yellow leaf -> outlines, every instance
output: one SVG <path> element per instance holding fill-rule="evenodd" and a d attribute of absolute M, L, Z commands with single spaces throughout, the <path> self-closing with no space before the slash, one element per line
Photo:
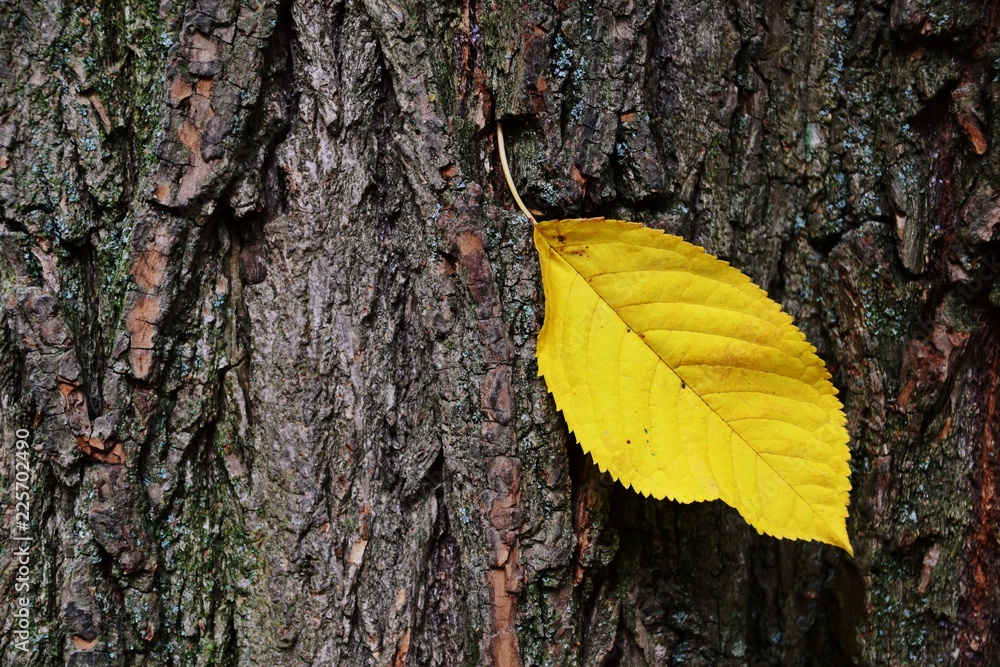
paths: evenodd
<path fill-rule="evenodd" d="M 617 480 L 643 494 L 686 502 L 720 499 L 735 508 L 757 531 L 778 537 L 822 541 L 852 552 L 845 525 L 850 492 L 846 421 L 823 362 L 787 314 L 743 273 L 684 240 L 633 222 L 596 219 L 545 221 L 534 226 L 534 240 L 540 259 L 545 296 L 545 320 L 537 346 L 539 370 L 582 448 Z"/>

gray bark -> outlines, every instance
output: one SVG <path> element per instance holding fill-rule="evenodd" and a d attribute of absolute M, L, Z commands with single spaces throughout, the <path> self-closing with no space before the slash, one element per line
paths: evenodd
<path fill-rule="evenodd" d="M 991 665 L 1000 659 L 1000 413 L 1000 352 L 999 5 L 995 0 L 592 2 L 340 0 L 104 2 L 0 2 L 0 481 L 5 533 L 15 533 L 16 432 L 31 433 L 30 652 L 17 648 L 17 541 L 0 540 L 0 663 L 40 665 Z M 495 120 L 504 121 L 516 180 L 526 202 L 546 218 L 600 215 L 640 221 L 682 236 L 744 270 L 795 316 L 835 375 L 852 432 L 852 559 L 833 547 L 761 537 L 721 502 L 686 505 L 643 498 L 610 482 L 572 440 L 536 372 L 533 347 L 544 309 L 529 223 L 515 212 L 498 170 Z"/>

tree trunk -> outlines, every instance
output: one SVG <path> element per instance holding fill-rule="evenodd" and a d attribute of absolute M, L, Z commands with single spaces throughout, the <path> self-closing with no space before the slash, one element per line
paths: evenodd
<path fill-rule="evenodd" d="M 5 540 L 0 545 L 0 663 L 40 665 L 995 665 L 1000 658 L 1000 281 L 1000 55 L 997 0 L 585 2 L 343 0 L 0 2 L 0 419 Z M 581 453 L 536 372 L 534 345 L 544 309 L 529 223 L 514 209 L 500 175 L 494 122 L 504 120 L 517 187 L 542 218 L 600 215 L 635 220 L 682 235 L 747 272 L 792 314 L 829 365 L 846 407 L 851 438 L 853 559 L 833 547 L 761 537 L 728 506 L 649 500 L 615 484 Z M 28 526 L 17 516 L 18 472 L 31 467 Z"/>

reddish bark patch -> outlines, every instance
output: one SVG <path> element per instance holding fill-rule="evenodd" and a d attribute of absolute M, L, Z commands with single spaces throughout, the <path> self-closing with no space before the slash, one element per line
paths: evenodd
<path fill-rule="evenodd" d="M 573 585 L 577 587 L 583 580 L 585 569 L 585 558 L 591 551 L 593 547 L 592 540 L 592 484 L 581 484 L 573 508 L 573 516 L 574 532 L 577 537 L 577 542 L 573 565 Z"/>
<path fill-rule="evenodd" d="M 958 640 L 960 656 L 958 665 L 986 665 L 997 652 L 997 631 L 1000 626 L 1000 611 L 996 594 L 1000 587 L 1000 550 L 997 543 L 996 531 L 1000 523 L 1000 505 L 997 501 L 997 485 L 1000 481 L 1000 411 L 997 404 L 1000 393 L 1000 346 L 994 336 L 988 343 L 988 352 L 983 356 L 986 378 L 982 388 L 983 422 L 983 437 L 977 465 L 973 472 L 973 518 L 969 540 L 969 555 L 964 575 L 965 582 Z"/>
<path fill-rule="evenodd" d="M 214 37 L 196 31 L 191 37 L 187 47 L 187 52 L 190 70 L 197 75 L 217 74 L 217 69 L 221 64 L 220 59 L 222 54 L 221 41 Z"/>
<path fill-rule="evenodd" d="M 99 98 L 94 92 L 85 97 L 92 106 L 100 119 L 106 133 L 111 131 L 111 123 L 109 117 L 103 104 Z"/>
<path fill-rule="evenodd" d="M 411 633 L 409 629 L 406 629 L 403 634 L 398 644 L 394 658 L 394 667 L 404 667 L 406 664 L 406 658 L 409 650 Z"/>
<path fill-rule="evenodd" d="M 195 93 L 204 98 L 211 98 L 213 87 L 213 79 L 199 79 L 194 86 Z"/>
<path fill-rule="evenodd" d="M 157 331 L 156 327 L 160 314 L 160 300 L 156 296 L 142 295 L 137 298 L 133 307 L 126 317 L 126 329 L 130 337 L 130 363 L 133 376 L 137 379 L 144 380 L 148 378 L 152 368 L 154 339 Z"/>
<path fill-rule="evenodd" d="M 154 225 L 151 237 L 144 241 L 145 247 L 137 251 L 132 262 L 130 273 L 141 291 L 153 291 L 162 284 L 172 249 L 175 242 L 175 238 L 164 225 Z"/>
<path fill-rule="evenodd" d="M 137 298 L 133 307 L 126 317 L 126 329 L 130 335 L 131 346 L 135 348 L 152 349 L 156 329 L 155 325 L 159 318 L 160 312 L 160 302 L 158 297 L 147 295 L 142 295 Z"/>
<path fill-rule="evenodd" d="M 483 57 L 482 40 L 478 14 L 479 4 L 466 0 L 461 5 L 461 18 L 456 36 L 455 59 L 458 66 L 459 79 L 457 89 L 460 115 L 465 117 L 476 125 L 481 130 L 485 128 L 487 118 L 492 117 L 492 101 L 490 88 L 485 84 L 485 75 L 482 65 Z"/>
<path fill-rule="evenodd" d="M 988 143 L 975 117 L 970 114 L 960 114 L 955 117 L 972 143 L 977 154 L 982 155 L 988 150 Z"/>
<path fill-rule="evenodd" d="M 161 284 L 167 265 L 167 257 L 153 248 L 149 248 L 135 255 L 132 262 L 131 273 L 138 287 L 143 290 L 153 290 Z"/>
<path fill-rule="evenodd" d="M 988 143 L 983 132 L 982 127 L 985 116 L 981 105 L 978 100 L 979 92 L 979 84 L 971 78 L 971 74 L 967 70 L 962 81 L 951 94 L 951 106 L 956 120 L 971 142 L 977 154 L 982 155 L 988 150 Z"/>
<path fill-rule="evenodd" d="M 89 457 L 100 462 L 115 465 L 120 465 L 125 463 L 125 454 L 121 443 L 115 442 L 106 442 L 96 438 L 81 436 L 77 436 L 77 448 Z"/>
<path fill-rule="evenodd" d="M 941 551 L 940 543 L 935 543 L 925 555 L 923 561 L 921 574 L 917 588 L 918 593 L 922 595 L 926 594 L 930 584 L 932 574 L 940 559 Z"/>
<path fill-rule="evenodd" d="M 457 167 L 453 163 L 449 163 L 449 164 L 439 170 L 440 174 L 443 179 L 448 180 L 455 177 L 458 173 Z"/>
<path fill-rule="evenodd" d="M 972 244 L 989 242 L 1000 226 L 1000 196 L 989 183 L 982 185 L 969 199 L 962 211 L 962 221 L 961 230 L 965 238 Z"/>
<path fill-rule="evenodd" d="M 512 404 L 510 374 L 510 369 L 506 365 L 491 369 L 484 378 L 481 393 L 481 405 L 488 418 L 501 424 L 508 424 L 512 416 Z"/>
<path fill-rule="evenodd" d="M 166 205 L 190 205 L 215 176 L 215 168 L 208 163 L 216 163 L 221 154 L 214 140 L 225 131 L 217 121 L 212 128 L 209 122 L 218 115 L 212 103 L 214 79 L 222 71 L 223 40 L 195 32 L 184 46 L 188 68 L 173 73 L 168 90 L 168 104 L 179 110 L 176 121 L 163 145 L 169 146 L 179 144 L 187 149 L 186 164 L 183 163 L 182 153 L 171 151 L 172 157 L 163 156 L 153 195 L 155 199 Z M 174 169 L 163 169 L 165 163 Z M 203 145 L 208 145 L 208 150 L 202 152 Z"/>
<path fill-rule="evenodd" d="M 455 242 L 460 260 L 460 264 L 475 302 L 482 306 L 492 306 L 495 302 L 496 289 L 494 284 L 492 270 L 487 260 L 481 239 L 475 234 L 471 232 L 464 232 L 459 234 Z"/>
<path fill-rule="evenodd" d="M 201 137 L 199 129 L 189 121 L 184 123 L 178 131 L 178 136 L 182 144 L 193 154 L 200 153 L 201 143 Z"/>
<path fill-rule="evenodd" d="M 902 367 L 902 375 L 904 382 L 897 401 L 898 406 L 905 410 L 911 401 L 915 391 L 926 396 L 942 388 L 950 376 L 955 361 L 961 357 L 969 338 L 969 333 L 955 331 L 942 306 L 937 311 L 933 329 L 927 341 L 915 340 L 910 342 L 905 352 Z"/>
<path fill-rule="evenodd" d="M 169 202 L 171 191 L 171 186 L 169 182 L 160 182 L 154 187 L 153 197 L 159 202 L 165 204 Z"/>
<path fill-rule="evenodd" d="M 170 87 L 168 93 L 168 103 L 172 106 L 176 106 L 191 96 L 194 91 L 193 86 L 187 81 L 181 78 L 176 78 Z"/>
<path fill-rule="evenodd" d="M 489 641 L 490 651 L 494 667 L 520 667 L 521 663 L 517 635 L 517 600 L 522 587 L 523 572 L 520 566 L 517 535 L 522 522 L 522 512 L 520 506 L 520 463 L 511 457 L 497 457 L 491 463 L 489 474 L 491 486 L 496 493 L 492 502 L 489 515 L 498 537 L 493 565 L 487 575 L 492 601 L 492 619 Z"/>
<path fill-rule="evenodd" d="M 130 365 L 133 376 L 139 380 L 144 380 L 148 379 L 151 373 L 153 362 L 153 357 L 152 350 L 134 349 L 130 351 L 129 358 Z"/>
<path fill-rule="evenodd" d="M 129 472 L 120 466 L 93 466 L 88 472 L 97 496 L 90 506 L 88 516 L 96 541 L 111 555 L 127 575 L 140 570 L 151 573 L 157 569 L 157 562 L 149 551 L 152 543 L 144 527 L 141 506 L 136 501 L 139 490 L 134 487 Z"/>
<path fill-rule="evenodd" d="M 66 348 L 72 343 L 72 338 L 68 330 L 58 317 L 53 316 L 45 319 L 41 319 L 38 328 L 41 341 L 46 345 L 58 348 Z"/>
<path fill-rule="evenodd" d="M 91 425 L 84 393 L 79 382 L 69 382 L 60 378 L 57 385 L 59 391 L 64 401 L 65 417 L 73 434 L 90 434 Z"/>
<path fill-rule="evenodd" d="M 533 26 L 523 32 L 521 40 L 522 66 L 524 70 L 524 81 L 533 83 L 526 86 L 528 108 L 535 114 L 539 115 L 548 113 L 545 95 L 549 88 L 548 76 L 551 69 L 549 34 L 539 26 Z"/>
<path fill-rule="evenodd" d="M 494 568 L 489 571 L 488 578 L 493 600 L 493 631 L 490 641 L 490 652 L 494 667 L 520 667 L 521 663 L 516 631 L 515 597 L 507 589 L 508 578 L 504 569 Z"/>

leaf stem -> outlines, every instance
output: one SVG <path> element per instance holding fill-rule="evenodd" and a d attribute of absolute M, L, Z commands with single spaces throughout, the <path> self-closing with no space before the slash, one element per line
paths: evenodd
<path fill-rule="evenodd" d="M 521 199 L 516 189 L 511 176 L 506 156 L 505 146 L 502 127 L 499 121 L 497 123 L 497 139 L 502 169 L 509 189 L 516 203 L 521 210 L 527 217 L 533 225 L 536 224 L 536 220 L 528 210 Z"/>

